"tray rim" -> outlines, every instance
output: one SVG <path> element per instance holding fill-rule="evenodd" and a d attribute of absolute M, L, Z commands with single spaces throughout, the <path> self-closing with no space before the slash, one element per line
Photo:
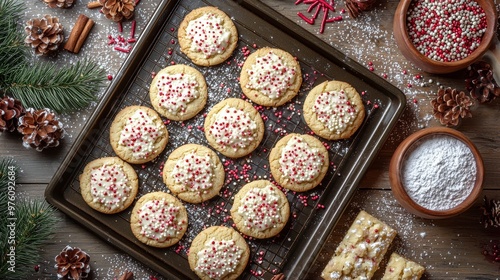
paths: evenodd
<path fill-rule="evenodd" d="M 384 126 L 382 136 L 378 138 L 365 161 L 361 164 L 356 165 L 358 172 L 351 172 L 354 176 L 345 177 L 343 181 L 349 181 L 355 186 L 349 188 L 349 192 L 341 197 L 341 206 L 336 211 L 326 210 L 329 214 L 320 233 L 319 242 L 308 240 L 302 248 L 292 248 L 294 252 L 300 251 L 300 257 L 286 260 L 282 271 L 292 279 L 300 279 L 305 275 L 321 249 L 326 239 L 332 231 L 353 195 L 359 182 L 387 139 L 390 132 L 397 122 L 404 109 L 406 102 L 406 97 L 401 91 L 387 81 L 376 75 L 358 63 L 345 56 L 338 50 L 320 39 L 291 20 L 282 15 L 267 5 L 258 0 L 232 0 L 250 11 L 258 17 L 279 28 L 292 36 L 296 35 L 305 40 L 304 44 L 314 49 L 319 53 L 333 62 L 343 66 L 353 75 L 359 74 L 358 77 L 371 86 L 378 89 L 385 94 L 390 94 L 395 101 L 389 104 L 394 107 L 395 113 L 388 124 Z M 174 6 L 178 4 L 181 0 L 168 0 L 159 4 L 145 28 L 143 33 L 139 39 L 137 45 L 123 63 L 113 81 L 106 90 L 104 96 L 94 110 L 88 122 L 84 126 L 61 164 L 63 168 L 59 168 L 45 191 L 45 199 L 57 208 L 89 229 L 109 243 L 131 255 L 152 269 L 172 278 L 179 279 L 170 270 L 153 262 L 143 254 L 138 258 L 136 251 L 144 251 L 139 247 L 133 250 L 134 244 L 126 243 L 114 236 L 110 236 L 94 224 L 85 219 L 86 214 L 78 213 L 74 205 L 66 205 L 61 193 L 56 192 L 58 185 L 72 162 L 84 143 L 92 132 L 91 128 L 97 125 L 101 115 L 108 113 L 103 110 L 110 103 L 118 86 L 124 83 L 122 80 L 135 70 L 131 70 L 133 64 L 142 64 L 142 59 L 136 58 L 137 54 L 148 52 L 150 47 L 142 42 L 149 39 L 154 41 L 163 25 L 156 22 L 161 19 L 168 19 Z"/>

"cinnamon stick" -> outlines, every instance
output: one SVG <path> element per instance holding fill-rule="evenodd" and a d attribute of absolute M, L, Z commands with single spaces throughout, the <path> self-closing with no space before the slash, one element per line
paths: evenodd
<path fill-rule="evenodd" d="M 71 32 L 67 42 L 65 44 L 64 49 L 70 52 L 74 53 L 78 53 L 89 34 L 94 24 L 93 20 L 82 14 L 80 14 Z"/>
<path fill-rule="evenodd" d="M 88 19 L 88 20 L 80 36 L 79 37 L 77 42 L 73 51 L 74 53 L 78 53 L 83 45 L 89 34 L 91 30 L 94 25 L 94 21 L 92 19 Z"/>
<path fill-rule="evenodd" d="M 98 1 L 92 1 L 87 4 L 87 8 L 91 9 L 98 8 L 104 6 Z"/>

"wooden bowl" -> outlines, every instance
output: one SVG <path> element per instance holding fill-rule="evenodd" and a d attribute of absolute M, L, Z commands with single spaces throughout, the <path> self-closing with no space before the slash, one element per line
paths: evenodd
<path fill-rule="evenodd" d="M 492 41 L 496 35 L 496 29 L 497 19 L 496 8 L 493 0 L 475 0 L 485 11 L 487 23 L 487 28 L 480 45 L 478 47 L 474 52 L 464 59 L 451 62 L 441 62 L 429 58 L 418 51 L 410 39 L 407 30 L 407 12 L 412 0 L 402 0 L 399 3 L 395 13 L 393 24 L 393 32 L 398 47 L 402 54 L 410 61 L 418 67 L 427 72 L 437 74 L 442 74 L 454 72 L 465 68 L 477 60 L 481 58 L 490 47 Z"/>
<path fill-rule="evenodd" d="M 475 146 L 465 135 L 458 131 L 450 128 L 442 127 L 433 127 L 424 129 L 412 134 L 400 144 L 392 156 L 389 169 L 389 177 L 393 194 L 399 203 L 410 212 L 420 217 L 432 219 L 442 219 L 455 216 L 465 211 L 473 205 L 481 193 L 484 174 L 484 167 L 482 157 Z M 476 161 L 476 180 L 472 190 L 466 199 L 451 209 L 443 210 L 434 210 L 428 209 L 416 203 L 407 193 L 403 184 L 402 170 L 405 162 L 414 145 L 418 145 L 417 142 L 427 137 L 436 135 L 442 135 L 451 136 L 461 141 L 469 147 Z"/>

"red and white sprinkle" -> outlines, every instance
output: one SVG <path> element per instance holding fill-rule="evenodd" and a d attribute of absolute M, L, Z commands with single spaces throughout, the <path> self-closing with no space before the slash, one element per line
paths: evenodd
<path fill-rule="evenodd" d="M 214 172 L 214 165 L 211 159 L 210 155 L 200 155 L 193 151 L 192 151 L 185 154 L 182 158 L 178 159 L 172 172 L 173 179 L 180 187 L 182 191 L 186 191 L 202 193 L 206 193 L 213 186 Z"/>
<path fill-rule="evenodd" d="M 235 240 L 218 240 L 211 238 L 204 243 L 204 248 L 197 253 L 198 257 L 195 270 L 206 275 L 211 279 L 222 279 L 227 275 L 235 271 L 243 253 L 243 249 L 236 245 Z"/>
<path fill-rule="evenodd" d="M 133 115 L 128 118 L 126 124 L 121 132 L 118 144 L 131 151 L 133 157 L 137 159 L 142 159 L 146 158 L 156 151 L 154 144 L 159 137 L 163 136 L 163 132 L 157 125 L 154 118 L 151 118 L 144 110 L 137 110 Z"/>
<path fill-rule="evenodd" d="M 466 0 L 448 0 L 444 1 L 426 0 L 413 0 L 409 8 L 407 14 L 407 28 L 410 39 L 419 52 L 433 60 L 444 62 L 448 62 L 457 61 L 465 58 L 477 49 L 481 42 L 487 27 L 486 15 L 483 9 L 476 1 Z"/>
<path fill-rule="evenodd" d="M 277 55 L 272 51 L 270 51 L 263 56 L 257 57 L 255 62 L 247 72 L 249 76 L 249 81 L 245 87 L 258 91 L 271 99 L 276 99 L 282 96 L 295 81 L 296 70 L 294 67 L 290 67 L 286 61 L 281 57 Z"/>
<path fill-rule="evenodd" d="M 114 164 L 105 164 L 97 168 L 96 168 L 91 171 L 91 179 L 90 183 L 91 193 L 94 203 L 98 203 L 107 209 L 114 210 L 122 206 L 129 196 L 132 188 L 127 184 L 128 178 L 120 165 Z"/>
<path fill-rule="evenodd" d="M 199 85 L 194 76 L 188 73 L 181 73 L 171 74 L 167 73 L 158 77 L 156 85 L 158 90 L 158 105 L 166 109 L 169 113 L 177 115 L 183 115 L 185 114 L 189 103 L 196 99 L 200 96 L 199 89 Z"/>
<path fill-rule="evenodd" d="M 321 154 L 318 149 L 311 147 L 301 136 L 293 136 L 287 143 L 281 152 L 281 155 L 279 161 L 282 174 L 293 182 L 298 183 L 313 181 L 318 176 L 325 161 L 324 157 Z"/>
<path fill-rule="evenodd" d="M 250 190 L 242 197 L 240 205 L 237 212 L 243 217 L 244 226 L 251 229 L 262 231 L 275 227 L 283 222 L 281 215 L 280 205 L 282 204 L 281 198 L 277 192 L 281 192 L 277 188 L 271 185 L 269 185 L 262 188 L 254 188 Z"/>
<path fill-rule="evenodd" d="M 191 41 L 190 51 L 202 54 L 207 58 L 213 57 L 215 55 L 223 53 L 229 44 L 231 33 L 228 29 L 224 27 L 224 19 L 217 15 L 212 13 L 207 13 L 189 22 L 186 31 L 187 35 Z"/>

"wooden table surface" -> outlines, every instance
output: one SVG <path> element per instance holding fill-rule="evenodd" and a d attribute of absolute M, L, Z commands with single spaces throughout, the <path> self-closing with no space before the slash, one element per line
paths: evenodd
<path fill-rule="evenodd" d="M 324 34 L 319 34 L 319 22 L 314 25 L 307 24 L 297 16 L 297 12 L 306 12 L 308 5 L 295 5 L 293 0 L 262 0 L 270 6 L 342 52 L 348 57 L 367 67 L 371 61 L 375 75 L 387 75 L 387 80 L 401 90 L 407 97 L 406 109 L 389 138 L 359 185 L 357 192 L 324 246 L 307 279 L 317 279 L 357 213 L 362 208 L 397 229 L 399 234 L 390 249 L 425 266 L 427 270 L 423 279 L 500 279 L 500 263 L 489 262 L 482 255 L 483 248 L 500 239 L 500 228 L 485 229 L 480 223 L 482 201 L 478 200 L 475 206 L 459 216 L 444 220 L 427 220 L 411 215 L 396 202 L 390 190 L 388 166 L 392 155 L 398 144 L 411 133 L 425 127 L 440 125 L 433 119 L 430 101 L 436 94 L 439 84 L 464 90 L 464 72 L 445 75 L 432 75 L 421 71 L 406 60 L 397 49 L 392 33 L 392 21 L 398 0 L 378 0 L 376 8 L 353 20 L 345 12 L 343 21 L 327 24 Z M 65 215 L 58 213 L 61 219 L 54 237 L 42 248 L 43 260 L 40 260 L 41 272 L 33 274 L 32 279 L 55 279 L 54 258 L 67 244 L 80 247 L 91 255 L 92 279 L 115 279 L 125 270 L 133 270 L 136 279 L 148 279 L 152 275 L 162 279 L 156 273 L 110 245 Z M 23 147 L 18 134 L 0 134 L 0 157 L 13 157 L 22 170 L 17 183 L 17 190 L 20 195 L 32 198 L 43 197 L 45 188 L 56 171 L 94 107 L 63 117 L 68 133 L 61 146 L 41 153 Z M 46 59 L 58 64 L 67 64 L 86 56 L 91 57 L 100 63 L 107 73 L 115 75 L 127 55 L 115 51 L 107 45 L 107 34 L 117 34 L 117 25 L 108 20 L 96 10 L 90 10 L 85 7 L 87 0 L 80 0 L 73 9 L 63 10 L 46 8 L 42 1 L 28 1 L 25 20 L 48 13 L 60 17 L 68 35 L 79 13 L 85 13 L 97 22 L 80 55 L 61 52 L 56 58 Z M 465 120 L 457 129 L 469 137 L 483 156 L 485 167 L 484 194 L 491 198 L 500 199 L 500 132 L 498 122 L 500 103 L 497 99 L 488 105 L 476 105 L 473 110 L 473 118 Z M 138 6 L 135 18 L 138 24 L 137 34 L 141 34 L 143 28 L 160 0 L 141 0 Z M 343 1 L 337 1 L 337 16 L 344 7 Z M 124 24 L 124 32 L 130 31 L 130 21 Z M 414 77 L 421 74 L 424 78 L 417 81 Z M 379 271 L 374 279 L 382 277 Z"/>

